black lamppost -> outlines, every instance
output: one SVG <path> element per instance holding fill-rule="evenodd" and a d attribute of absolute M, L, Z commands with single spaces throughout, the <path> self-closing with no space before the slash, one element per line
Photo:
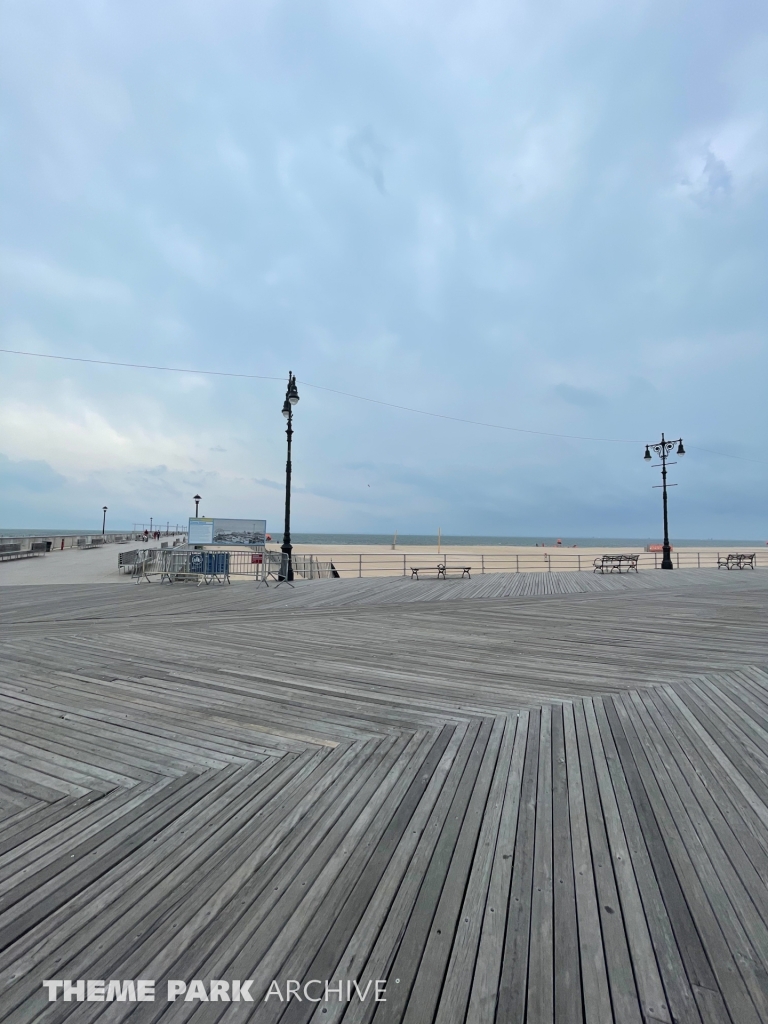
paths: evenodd
<path fill-rule="evenodd" d="M 103 510 L 103 518 L 102 533 L 103 537 L 105 535 L 105 531 L 106 513 L 108 511 L 108 507 L 104 505 Z"/>
<path fill-rule="evenodd" d="M 667 485 L 667 458 L 677 444 L 676 455 L 685 455 L 682 438 L 670 441 L 665 439 L 663 432 L 659 443 L 646 445 L 644 459 L 652 460 L 651 449 L 661 458 L 662 480 L 662 485 L 655 485 L 655 487 L 661 487 L 663 491 L 663 513 L 664 531 L 662 569 L 673 570 L 669 538 L 668 523 L 668 509 L 667 486 L 677 486 L 673 484 Z"/>
<path fill-rule="evenodd" d="M 192 497 L 195 502 L 195 518 L 198 518 L 198 514 L 199 504 L 201 500 L 201 496 L 198 494 Z"/>
<path fill-rule="evenodd" d="M 291 486 L 291 448 L 293 431 L 292 426 L 292 408 L 299 400 L 295 377 L 290 371 L 285 400 L 282 410 L 283 415 L 287 418 L 287 427 L 286 431 L 287 439 L 286 486 L 285 509 L 285 525 L 283 541 L 281 546 L 282 556 L 280 571 L 278 577 L 279 581 L 291 582 L 294 577 L 291 557 L 292 549 L 290 534 L 290 508 Z"/>

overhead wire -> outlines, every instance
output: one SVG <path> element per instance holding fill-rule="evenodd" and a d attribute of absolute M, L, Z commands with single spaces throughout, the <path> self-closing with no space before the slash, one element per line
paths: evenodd
<path fill-rule="evenodd" d="M 416 408 L 356 394 L 298 379 L 302 386 L 414 414 L 493 429 L 525 434 L 574 440 L 582 440 L 609 443 L 646 444 L 634 439 L 597 437 L 586 435 L 576 435 L 522 428 L 465 418 Z M 219 377 L 276 381 L 284 381 L 283 377 L 237 372 L 178 367 L 62 355 L 0 348 L 0 353 L 11 354 L 44 359 L 100 365 Z M 724 457 L 763 465 L 766 462 L 728 453 L 719 452 L 693 445 L 688 445 L 693 449 Z"/>

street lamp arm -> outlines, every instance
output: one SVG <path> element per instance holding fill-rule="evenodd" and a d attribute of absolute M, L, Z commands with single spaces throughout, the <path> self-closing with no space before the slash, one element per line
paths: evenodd
<path fill-rule="evenodd" d="M 665 440 L 662 442 L 646 445 L 646 452 L 654 451 L 660 457 L 666 458 L 677 445 L 678 447 L 678 454 L 685 454 L 685 450 L 679 451 L 683 444 L 682 437 L 674 440 Z M 644 457 L 649 458 L 650 454 Z"/>

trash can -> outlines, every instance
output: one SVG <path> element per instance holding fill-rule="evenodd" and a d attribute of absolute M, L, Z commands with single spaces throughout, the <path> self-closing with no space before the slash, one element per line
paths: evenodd
<path fill-rule="evenodd" d="M 205 552 L 205 575 L 228 575 L 229 571 L 229 552 Z"/>

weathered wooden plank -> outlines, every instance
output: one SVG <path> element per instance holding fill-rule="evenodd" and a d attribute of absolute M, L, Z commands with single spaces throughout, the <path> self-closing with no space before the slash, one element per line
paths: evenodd
<path fill-rule="evenodd" d="M 434 1024 L 446 1024 L 450 1021 L 465 1018 L 474 980 L 478 969 L 478 952 L 485 921 L 490 917 L 490 925 L 494 925 L 498 910 L 490 901 L 496 899 L 491 890 L 493 868 L 502 822 L 519 717 L 502 720 L 504 732 L 476 850 L 455 935 L 449 963 Z M 497 963 L 500 963 L 501 944 L 500 942 Z M 494 980 L 494 1004 L 496 984 Z"/>
<path fill-rule="evenodd" d="M 311 950 L 317 950 L 308 967 L 302 967 L 304 978 L 333 978 L 339 961 L 367 908 L 404 834 L 451 739 L 454 730 L 447 726 L 438 734 L 423 741 L 380 812 L 381 825 L 366 841 L 368 859 L 354 884 L 350 886 L 346 878 L 339 878 L 338 897 L 342 905 L 339 909 L 325 904 L 313 918 L 302 943 Z M 299 1024 L 312 1016 L 312 1004 L 292 1002 L 281 1020 L 283 1024 Z M 290 966 L 285 969 L 295 978 L 298 972 L 291 973 Z"/>
<path fill-rule="evenodd" d="M 606 965 L 615 1018 L 623 1024 L 641 1024 L 642 1018 L 622 911 L 602 807 L 590 734 L 583 705 L 575 705 L 574 712 L 579 751 L 586 817 L 588 827 Z"/>
<path fill-rule="evenodd" d="M 611 1001 L 597 893 L 594 877 L 581 765 L 573 706 L 566 705 L 562 708 L 563 726 L 574 873 L 574 886 L 578 924 L 581 993 L 585 1018 L 588 1024 L 613 1024 L 614 1019 Z"/>
<path fill-rule="evenodd" d="M 454 850 L 485 753 L 492 728 L 491 721 L 482 721 L 465 766 L 429 865 L 423 879 L 421 888 L 392 965 L 391 972 L 400 980 L 388 1001 L 379 1004 L 374 1017 L 376 1024 L 401 1021 L 411 996 L 422 953 L 426 945 L 453 856 Z"/>
<path fill-rule="evenodd" d="M 539 740 L 533 875 L 531 906 L 531 922 L 526 1020 L 533 1024 L 551 1024 L 554 1020 L 554 913 L 553 866 L 552 725 L 552 709 L 546 706 L 541 709 Z"/>
<path fill-rule="evenodd" d="M 677 878 L 704 948 L 709 966 L 732 1017 L 740 1021 L 758 1021 L 758 1017 L 748 991 L 746 979 L 740 977 L 738 965 L 723 929 L 731 912 L 726 907 L 720 892 L 710 890 L 708 883 L 712 878 L 712 872 L 707 867 L 704 859 L 691 859 L 691 842 L 695 851 L 697 844 L 695 834 L 688 821 L 685 806 L 668 778 L 663 764 L 657 755 L 651 742 L 643 748 L 652 772 L 644 776 L 644 785 Z M 693 976 L 694 985 L 706 979 L 706 967 L 700 957 L 696 963 L 702 976 Z M 696 949 L 694 945 L 685 951 L 689 956 L 688 963 L 693 966 Z M 698 874 L 701 867 L 706 872 L 703 878 Z M 724 910 L 718 914 L 718 905 Z"/>
<path fill-rule="evenodd" d="M 512 876 L 522 778 L 528 739 L 529 712 L 520 712 L 504 798 L 480 941 L 467 1014 L 467 1024 L 492 1024 L 496 1015 L 496 1005 L 504 947 L 507 906 Z"/>
<path fill-rule="evenodd" d="M 527 996 L 533 868 L 536 826 L 536 799 L 538 779 L 540 732 L 540 713 L 532 713 L 529 718 L 527 743 L 520 798 L 511 883 L 507 915 L 506 938 L 498 991 L 496 1018 L 499 1022 L 524 1019 Z"/>
<path fill-rule="evenodd" d="M 594 699 L 614 789 L 659 971 L 673 1021 L 700 1024 L 700 1017 L 683 962 L 685 954 L 700 969 L 696 979 L 714 980 L 680 890 L 673 875 L 635 760 L 644 756 L 640 745 L 631 745 L 627 738 L 632 734 L 632 724 L 625 705 L 617 698 Z M 675 935 L 674 925 L 678 926 L 679 938 Z"/>
<path fill-rule="evenodd" d="M 582 1024 L 583 1019 L 578 931 L 574 877 L 574 864 L 570 818 L 570 807 L 566 761 L 563 710 L 561 706 L 552 707 L 551 731 L 552 735 L 552 823 L 553 845 L 554 953 L 553 973 L 554 993 L 554 1024 Z"/>
<path fill-rule="evenodd" d="M 484 753 L 451 857 L 450 863 L 427 941 L 425 945 L 412 993 L 403 1021 L 416 1023 L 435 1017 L 450 955 L 457 940 L 457 931 L 461 925 L 460 915 L 481 829 L 506 723 L 503 719 L 496 719 L 492 724 Z M 472 915 L 481 920 L 482 914 L 477 905 L 466 908 L 465 926 L 470 924 Z"/>
<path fill-rule="evenodd" d="M 362 989 L 370 981 L 387 976 L 403 929 L 403 922 L 409 919 L 420 888 L 421 881 L 432 857 L 447 812 L 461 776 L 461 768 L 473 745 L 477 729 L 476 720 L 455 730 L 437 767 L 430 778 L 413 818 L 406 829 L 363 917 L 349 942 L 337 969 L 337 977 L 357 979 Z M 329 1024 L 338 1020 L 343 1013 L 347 1019 L 346 1024 L 358 1024 L 371 1018 L 374 1010 L 362 1003 L 353 1003 L 348 1006 L 334 1002 L 323 1008 L 329 1012 L 322 1018 Z"/>

